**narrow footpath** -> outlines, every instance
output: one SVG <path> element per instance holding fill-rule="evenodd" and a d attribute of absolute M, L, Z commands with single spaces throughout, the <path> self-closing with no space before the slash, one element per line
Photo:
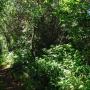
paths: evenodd
<path fill-rule="evenodd" d="M 11 72 L 11 69 L 3 69 L 1 66 L 0 69 L 0 90 L 23 90 L 23 83 L 22 85 L 21 81 L 17 80 Z"/>

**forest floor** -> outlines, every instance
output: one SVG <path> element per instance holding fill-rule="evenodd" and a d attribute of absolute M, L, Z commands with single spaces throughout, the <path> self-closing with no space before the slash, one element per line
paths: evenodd
<path fill-rule="evenodd" d="M 6 69 L 1 66 L 0 67 L 0 90 L 23 90 L 23 85 L 20 80 L 17 80 L 12 73 L 10 68 L 6 68 Z"/>

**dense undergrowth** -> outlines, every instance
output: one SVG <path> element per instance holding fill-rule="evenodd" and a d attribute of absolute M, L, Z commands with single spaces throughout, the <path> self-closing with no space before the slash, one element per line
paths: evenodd
<path fill-rule="evenodd" d="M 29 89 L 34 90 L 89 90 L 90 88 L 90 66 L 85 64 L 84 65 L 83 56 L 81 56 L 79 51 L 74 49 L 70 44 L 63 44 L 65 45 L 61 45 L 55 46 L 53 47 L 48 50 L 44 50 L 45 54 L 38 58 L 38 56 L 35 60 L 36 62 L 32 64 L 27 65 L 27 69 L 28 69 L 25 75 L 27 76 L 27 78 L 25 82 L 25 84 L 26 90 L 31 90 Z M 29 76 L 29 80 L 28 78 Z"/>
<path fill-rule="evenodd" d="M 26 90 L 90 90 L 90 4 L 88 0 L 1 0 L 0 3 L 0 68 L 2 65 L 4 69 L 9 68 L 11 74 L 18 80 L 23 83 L 23 89 Z M 1 80 L 0 78 L 0 82 L 2 82 Z"/>

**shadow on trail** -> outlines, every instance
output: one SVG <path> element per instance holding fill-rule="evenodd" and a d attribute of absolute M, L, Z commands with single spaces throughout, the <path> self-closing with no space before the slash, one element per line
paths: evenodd
<path fill-rule="evenodd" d="M 0 90 L 23 90 L 23 85 L 21 81 L 16 79 L 11 71 L 11 69 L 10 68 L 6 69 L 2 69 L 4 68 L 1 66 L 0 67 Z"/>

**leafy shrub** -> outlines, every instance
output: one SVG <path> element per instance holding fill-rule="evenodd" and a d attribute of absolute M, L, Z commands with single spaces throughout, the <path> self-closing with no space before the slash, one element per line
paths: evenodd
<path fill-rule="evenodd" d="M 32 85 L 35 89 L 36 90 L 44 90 L 42 89 L 47 90 L 87 90 L 87 88 L 90 88 L 89 84 L 90 80 L 86 78 L 90 78 L 90 69 L 89 69 L 90 67 L 86 65 L 83 65 L 83 58 L 77 50 L 73 49 L 71 45 L 70 44 L 66 44 L 64 45 L 60 45 L 53 47 L 48 50 L 44 50 L 46 54 L 44 55 L 40 58 L 36 58 L 36 61 L 30 70 L 30 75 L 31 81 L 28 81 L 27 84 L 28 86 L 26 87 L 31 87 L 31 85 Z M 31 84 L 30 86 L 30 82 Z"/>

